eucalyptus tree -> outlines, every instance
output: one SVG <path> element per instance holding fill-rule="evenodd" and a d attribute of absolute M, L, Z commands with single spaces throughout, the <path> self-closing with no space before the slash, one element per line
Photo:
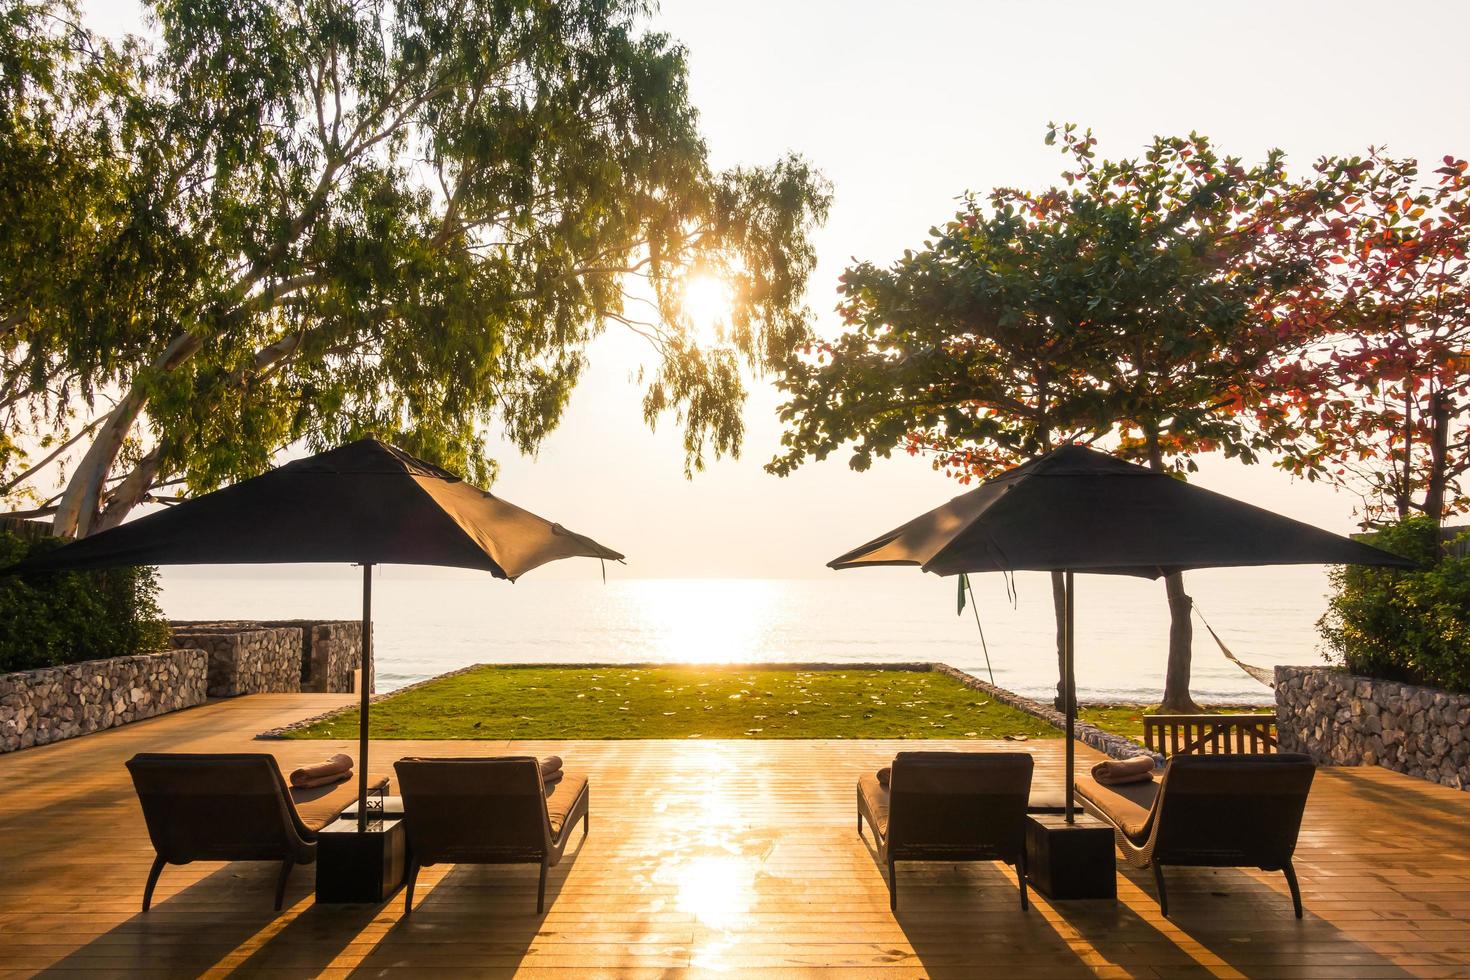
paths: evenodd
<path fill-rule="evenodd" d="M 740 447 L 744 372 L 778 362 L 809 333 L 802 297 L 813 258 L 808 232 L 824 218 L 829 196 L 824 179 L 795 155 L 764 166 L 712 169 L 688 92 L 684 50 L 648 25 L 648 5 L 637 0 L 399 0 L 152 0 L 152 37 L 108 47 L 89 34 L 66 3 L 8 1 L 9 12 L 26 11 L 20 35 L 55 41 L 61 81 L 100 72 L 90 52 L 105 49 L 118 83 L 93 97 L 106 146 L 86 159 L 105 185 L 101 194 L 50 195 L 55 212 L 92 211 L 95 235 L 72 265 L 50 266 L 55 280 L 41 303 L 0 295 L 0 311 L 24 311 L 2 350 L 15 388 L 16 421 L 70 419 L 64 487 L 47 506 L 59 531 L 84 534 L 115 523 L 164 485 L 199 490 L 263 469 L 277 450 L 298 440 L 318 448 L 371 430 L 484 481 L 493 475 L 482 434 L 492 425 L 528 452 L 554 428 L 586 364 L 588 343 L 613 324 L 641 332 L 653 345 L 643 404 L 649 424 L 671 411 L 684 427 L 687 469 Z M 681 308 L 680 283 L 694 270 L 728 279 L 732 301 L 725 344 L 700 347 Z M 75 92 L 30 79 L 34 97 L 61 103 Z M 21 258 L 42 276 L 46 249 Z"/>

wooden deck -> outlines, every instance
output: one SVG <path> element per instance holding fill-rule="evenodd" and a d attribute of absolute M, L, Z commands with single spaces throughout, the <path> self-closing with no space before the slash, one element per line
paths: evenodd
<path fill-rule="evenodd" d="M 373 748 L 383 762 L 408 754 L 559 753 L 592 778 L 592 831 L 553 872 L 545 916 L 534 914 L 535 868 L 434 867 L 422 873 L 415 913 L 404 920 L 400 895 L 384 907 L 314 907 L 311 868 L 296 870 L 282 914 L 271 912 L 274 868 L 259 864 L 203 864 L 165 870 L 152 912 L 139 914 L 138 903 L 152 853 L 123 762 L 136 751 L 274 750 L 285 768 L 347 746 L 344 742 L 251 742 L 252 734 L 337 703 L 338 696 L 251 696 L 0 758 L 5 793 L 0 820 L 0 976 L 78 974 L 353 976 L 406 975 L 670 975 L 758 971 L 763 975 L 1028 977 L 1119 976 L 1470 976 L 1470 796 L 1377 769 L 1323 770 L 1316 781 L 1297 858 L 1308 916 L 1294 920 L 1281 876 L 1234 870 L 1171 870 L 1172 922 L 1160 918 L 1146 874 L 1122 870 L 1118 903 L 1035 903 L 1020 912 L 1010 870 L 986 865 L 903 867 L 902 908 L 893 916 L 874 852 L 855 832 L 853 783 L 858 772 L 879 766 L 901 743 L 736 741 L 523 743 L 379 742 Z M 1024 743 L 1037 756 L 1038 778 L 1060 782 L 1061 741 Z"/>

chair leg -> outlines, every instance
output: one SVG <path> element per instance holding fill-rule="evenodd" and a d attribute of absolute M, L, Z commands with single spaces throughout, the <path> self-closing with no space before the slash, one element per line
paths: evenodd
<path fill-rule="evenodd" d="M 278 911 L 282 910 L 287 882 L 294 865 L 294 860 L 287 858 L 282 863 L 277 885 L 274 909 Z"/>
<path fill-rule="evenodd" d="M 406 884 L 404 913 L 408 915 L 412 910 L 414 890 L 419 869 L 418 861 L 410 859 L 410 861 L 406 876 Z"/>
<path fill-rule="evenodd" d="M 891 856 L 888 861 L 888 884 L 890 895 L 890 907 L 891 911 L 896 911 L 897 907 L 897 888 L 896 865 L 894 860 Z"/>
<path fill-rule="evenodd" d="M 153 894 L 162 870 L 167 861 L 161 855 L 156 857 L 148 876 L 142 901 L 142 911 L 147 912 L 150 908 Z"/>
<path fill-rule="evenodd" d="M 1162 865 L 1156 861 L 1152 863 L 1161 914 L 1167 918 L 1169 914 L 1168 909 L 1167 897 Z"/>
<path fill-rule="evenodd" d="M 1293 865 L 1289 860 L 1284 865 L 1283 871 L 1287 881 L 1293 902 L 1294 912 L 1297 919 L 1303 919 L 1303 907 L 1299 888 Z"/>
<path fill-rule="evenodd" d="M 544 913 L 544 904 L 546 884 L 549 864 L 549 858 L 543 857 L 541 862 L 538 888 L 537 911 L 538 915 Z"/>
<path fill-rule="evenodd" d="M 1015 865 L 1018 881 L 1020 896 L 1020 905 L 1023 912 L 1029 909 L 1026 856 L 1024 849 L 1018 857 Z"/>

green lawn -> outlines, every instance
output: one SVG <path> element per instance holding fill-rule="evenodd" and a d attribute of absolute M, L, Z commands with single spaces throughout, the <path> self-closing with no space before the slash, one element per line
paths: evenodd
<path fill-rule="evenodd" d="M 1078 720 L 1095 726 L 1109 732 L 1127 737 L 1141 743 L 1143 738 L 1143 717 L 1145 713 L 1152 713 L 1157 709 L 1134 705 L 1122 705 L 1080 704 L 1078 708 Z"/>
<path fill-rule="evenodd" d="M 436 680 L 373 704 L 371 737 L 393 739 L 869 738 L 1056 738 L 1060 733 L 1045 722 L 995 701 L 939 673 L 872 670 L 775 670 L 700 665 L 687 667 L 613 668 L 486 666 Z M 293 738 L 356 738 L 359 714 L 354 710 L 287 734 Z"/>

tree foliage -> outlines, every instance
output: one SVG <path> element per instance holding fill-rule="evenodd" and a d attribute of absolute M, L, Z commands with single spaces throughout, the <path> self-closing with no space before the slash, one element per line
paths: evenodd
<path fill-rule="evenodd" d="M 1427 180 L 1414 159 L 1394 159 L 1374 150 L 1367 158 L 1325 159 L 1316 167 L 1320 206 L 1313 216 L 1313 235 L 1321 244 L 1314 257 L 1322 273 L 1319 290 L 1299 298 L 1295 342 L 1263 372 L 1261 388 L 1268 396 L 1260 412 L 1263 428 L 1286 452 L 1281 464 L 1292 473 L 1346 487 L 1363 498 L 1363 514 L 1370 522 L 1422 514 L 1435 522 L 1470 509 L 1470 498 L 1461 482 L 1470 466 L 1470 440 L 1465 431 L 1470 408 L 1470 179 L 1466 161 L 1449 155 Z"/>
<path fill-rule="evenodd" d="M 1353 673 L 1470 692 L 1470 556 L 1440 556 L 1441 529 L 1433 519 L 1418 514 L 1387 525 L 1373 537 L 1373 545 L 1424 563 L 1423 571 L 1407 572 L 1352 566 L 1336 568 L 1331 573 L 1333 590 L 1328 611 L 1317 623 L 1330 651 Z"/>
<path fill-rule="evenodd" d="M 1260 446 L 1244 407 L 1253 399 L 1258 369 L 1296 326 L 1288 300 L 1315 278 L 1306 218 L 1284 205 L 1296 193 L 1276 152 L 1254 168 L 1220 155 L 1203 136 L 1155 139 L 1140 159 L 1098 161 L 1091 134 L 1056 128 L 1066 156 L 1063 185 L 1036 192 L 1005 188 L 965 198 L 959 214 L 889 268 L 861 262 L 845 271 L 839 288 L 846 333 L 813 344 L 783 370 L 785 451 L 769 468 L 781 474 L 850 442 L 854 469 L 897 450 L 926 454 L 962 480 L 988 476 L 1063 441 L 1101 439 L 1124 455 L 1171 468 L 1190 469 L 1193 454 L 1217 450 L 1253 459 Z"/>
<path fill-rule="evenodd" d="M 641 0 L 471 0 L 263 0 L 259 2 L 152 0 L 155 37 L 111 46 L 90 35 L 60 0 L 4 0 L 11 31 L 6 67 L 4 198 L 26 200 L 0 287 L 8 491 L 43 454 L 22 460 L 13 447 L 65 424 L 66 486 L 54 501 L 58 529 L 85 532 L 113 524 L 163 486 L 200 490 L 260 471 L 282 447 L 301 441 L 314 450 L 371 431 L 485 481 L 493 475 L 482 433 L 495 425 L 522 451 L 532 451 L 556 425 L 585 366 L 587 345 L 612 322 L 641 332 L 653 344 L 644 405 L 650 423 L 669 411 L 684 425 L 688 467 L 739 448 L 742 372 L 776 363 L 808 335 L 802 296 L 813 259 L 808 234 L 828 207 L 826 182 L 798 157 L 721 172 L 711 169 L 688 93 L 683 49 L 649 27 Z M 680 283 L 695 268 L 729 278 L 733 301 L 724 345 L 700 348 L 680 307 Z M 26 168 L 11 153 L 31 145 L 45 166 Z"/>
<path fill-rule="evenodd" d="M 768 466 L 782 474 L 851 442 L 854 469 L 897 450 L 925 455 L 963 482 L 991 475 L 1068 440 L 1092 442 L 1161 470 L 1190 471 L 1197 453 L 1218 451 L 1252 461 L 1262 444 L 1249 413 L 1258 371 L 1294 327 L 1292 296 L 1315 287 L 1314 237 L 1278 151 L 1252 167 L 1218 152 L 1204 136 L 1156 138 L 1137 159 L 1099 160 L 1091 132 L 1052 127 L 1047 142 L 1059 142 L 1065 160 L 1060 184 L 1038 191 L 998 187 L 983 199 L 969 194 L 955 217 L 890 267 L 859 263 L 845 272 L 839 291 L 847 332 L 814 345 L 782 373 L 785 452 Z M 1187 709 L 1191 603 L 1176 575 L 1167 582 L 1173 622 L 1166 706 Z"/>
<path fill-rule="evenodd" d="M 97 659 L 154 652 L 168 647 L 169 627 L 157 603 L 158 587 L 155 568 L 142 567 L 0 578 L 0 673 L 33 669 Z M 8 531 L 0 531 L 0 568 L 33 554 L 54 548 L 62 542 L 51 539 L 29 541 Z"/>

